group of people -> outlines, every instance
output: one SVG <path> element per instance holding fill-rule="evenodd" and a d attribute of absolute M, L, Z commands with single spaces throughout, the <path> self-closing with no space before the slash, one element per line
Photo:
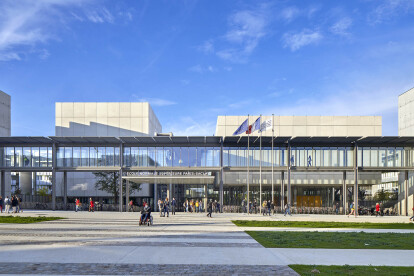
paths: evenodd
<path fill-rule="evenodd" d="M 204 204 L 202 200 L 189 200 L 187 199 L 183 204 L 183 208 L 185 212 L 191 213 L 195 212 L 196 213 L 200 213 L 205 211 L 205 207 Z M 216 203 L 215 206 L 217 206 Z"/>
<path fill-rule="evenodd" d="M 79 198 L 76 198 L 75 201 L 75 212 L 81 211 L 82 209 L 82 203 L 81 203 Z M 89 198 L 89 203 L 88 208 L 89 206 L 88 211 L 90 212 L 94 212 L 95 208 L 95 204 L 93 200 L 91 199 L 93 198 Z"/>
<path fill-rule="evenodd" d="M 2 214 L 3 212 L 3 206 L 5 210 L 5 213 L 10 213 L 10 210 L 12 213 L 16 213 L 23 212 L 20 205 L 21 205 L 22 199 L 16 195 L 12 195 L 10 199 L 7 195 L 3 201 L 3 199 L 0 195 L 0 210 Z"/>
<path fill-rule="evenodd" d="M 273 214 L 277 213 L 276 212 L 274 203 L 270 200 L 264 200 L 262 204 L 262 209 L 261 211 L 263 215 L 271 215 L 273 210 Z M 249 204 L 248 209 L 249 207 L 249 213 L 251 214 L 255 213 L 256 214 L 259 212 L 260 208 L 256 199 L 252 202 L 250 200 Z M 243 214 L 248 212 L 247 207 L 247 200 L 243 198 L 242 203 L 242 210 Z M 291 214 L 290 210 L 291 206 L 288 202 L 284 207 L 284 215 L 286 216 L 287 214 L 291 215 Z"/>
<path fill-rule="evenodd" d="M 174 197 L 171 201 L 171 203 L 167 197 L 164 201 L 160 199 L 158 201 L 158 208 L 160 212 L 160 217 L 164 217 L 167 215 L 168 218 L 169 216 L 170 207 L 171 207 L 172 215 L 175 215 L 176 201 Z"/>

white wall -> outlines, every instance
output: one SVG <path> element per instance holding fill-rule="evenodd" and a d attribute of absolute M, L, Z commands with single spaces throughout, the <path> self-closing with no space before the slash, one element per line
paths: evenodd
<path fill-rule="evenodd" d="M 162 127 L 158 120 L 149 103 L 145 102 L 57 102 L 55 105 L 55 136 L 112 136 L 116 137 L 129 136 L 153 136 L 155 132 L 162 132 Z"/>
<path fill-rule="evenodd" d="M 382 116 L 274 116 L 273 124 L 274 126 L 275 136 L 382 136 Z M 215 136 L 232 136 L 234 132 L 243 122 L 248 116 L 218 116 Z M 259 116 L 250 116 L 249 124 L 253 124 L 254 122 Z M 263 136 L 271 136 L 272 134 L 271 130 L 263 132 Z M 262 116 L 262 122 L 272 118 L 272 116 Z"/>
<path fill-rule="evenodd" d="M 400 95 L 398 99 L 398 136 L 414 136 L 414 87 L 406 92 Z"/>
<path fill-rule="evenodd" d="M 11 96 L 5 93 L 0 90 L 0 136 L 10 136 L 11 134 Z"/>

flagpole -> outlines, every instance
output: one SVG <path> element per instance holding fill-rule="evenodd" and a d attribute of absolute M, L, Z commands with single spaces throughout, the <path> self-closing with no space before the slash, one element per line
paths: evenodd
<path fill-rule="evenodd" d="M 249 191 L 249 162 L 250 158 L 249 145 L 249 141 L 250 131 L 248 131 L 248 142 L 247 159 L 247 198 L 248 210 L 248 214 L 250 214 L 250 208 Z M 248 117 L 248 126 L 250 126 L 249 121 L 249 114 Z"/>
<path fill-rule="evenodd" d="M 272 203 L 273 203 L 275 207 L 276 205 L 274 201 L 274 126 L 273 128 L 274 122 L 274 114 L 272 114 L 272 147 L 271 151 L 272 155 L 272 173 L 271 177 L 272 185 Z"/>
<path fill-rule="evenodd" d="M 260 202 L 260 213 L 262 213 L 262 134 L 261 127 L 262 119 L 262 115 L 260 115 L 259 129 L 260 133 L 260 152 L 259 150 L 260 157 L 259 170 L 260 178 L 259 182 L 260 188 L 259 186 L 260 194 L 259 198 Z"/>

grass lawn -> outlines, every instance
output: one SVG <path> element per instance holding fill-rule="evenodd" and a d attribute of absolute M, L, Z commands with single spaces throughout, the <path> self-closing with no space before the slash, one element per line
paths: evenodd
<path fill-rule="evenodd" d="M 0 216 L 0 223 L 20 223 L 24 224 L 31 223 L 35 223 L 39 222 L 56 220 L 65 219 L 61 217 L 30 217 L 10 216 Z"/>
<path fill-rule="evenodd" d="M 333 222 L 311 221 L 265 221 L 236 220 L 231 221 L 238 226 L 249 227 L 290 227 L 313 228 L 355 228 L 378 229 L 414 229 L 414 223 L 378 223 L 356 222 Z"/>
<path fill-rule="evenodd" d="M 407 249 L 414 250 L 414 233 L 387 233 L 343 232 L 297 232 L 275 231 L 246 231 L 248 234 L 265 247 L 270 248 L 314 248 L 337 249 Z"/>
<path fill-rule="evenodd" d="M 414 275 L 414 267 L 381 266 L 352 266 L 348 265 L 342 266 L 333 266 L 311 265 L 289 265 L 291 268 L 301 275 L 350 275 L 399 275 Z M 316 269 L 317 271 L 311 272 Z M 317 273 L 318 270 L 321 273 Z"/>

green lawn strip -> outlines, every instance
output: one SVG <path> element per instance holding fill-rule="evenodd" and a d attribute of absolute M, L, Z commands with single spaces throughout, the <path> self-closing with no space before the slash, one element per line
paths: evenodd
<path fill-rule="evenodd" d="M 289 267 L 296 271 L 299 274 L 303 276 L 318 275 L 377 275 L 375 276 L 382 275 L 386 276 L 391 275 L 414 275 L 414 266 L 409 267 L 389 266 L 355 266 L 347 265 L 341 266 L 333 265 L 335 266 L 313 265 L 289 265 Z"/>
<path fill-rule="evenodd" d="M 410 233 L 376 233 L 354 232 L 312 232 L 260 231 L 246 231 L 249 235 L 266 248 L 313 248 L 336 249 L 407 249 L 414 250 L 414 234 Z"/>
<path fill-rule="evenodd" d="M 0 216 L 0 223 L 22 223 L 20 224 L 35 223 L 40 222 L 58 220 L 63 219 L 65 218 L 59 217 L 43 217 L 45 216 L 37 217 L 30 217 L 12 216 Z"/>
<path fill-rule="evenodd" d="M 289 227 L 312 228 L 349 228 L 382 229 L 414 229 L 414 223 L 379 223 L 357 222 L 334 222 L 312 221 L 266 221 L 244 220 L 234 220 L 233 223 L 238 226 L 247 227 Z"/>

